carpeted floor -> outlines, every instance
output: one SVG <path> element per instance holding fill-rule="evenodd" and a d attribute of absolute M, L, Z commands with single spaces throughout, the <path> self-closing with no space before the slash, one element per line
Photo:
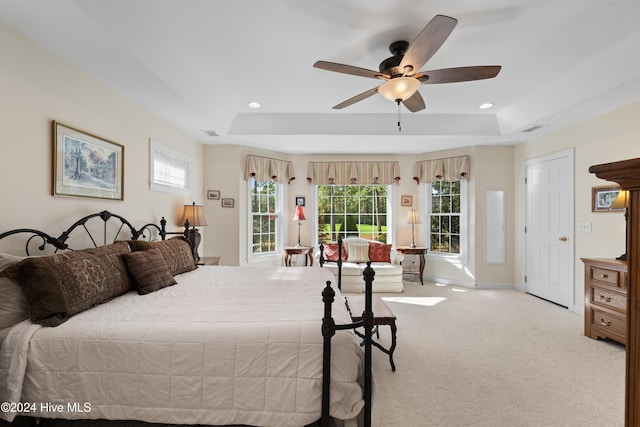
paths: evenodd
<path fill-rule="evenodd" d="M 386 355 L 376 350 L 373 357 L 376 383 L 376 396 L 373 408 L 373 419 L 375 427 L 474 426 L 535 426 L 623 426 L 624 420 L 625 348 L 617 343 L 590 339 L 583 335 L 583 317 L 553 304 L 514 290 L 479 290 L 405 281 L 405 294 L 380 294 L 397 316 L 398 344 L 394 357 L 397 370 L 392 373 Z M 382 327 L 380 340 L 387 346 L 390 341 L 389 327 Z"/>

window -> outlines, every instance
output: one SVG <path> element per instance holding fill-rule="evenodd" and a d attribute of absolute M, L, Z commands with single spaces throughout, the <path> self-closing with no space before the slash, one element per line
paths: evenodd
<path fill-rule="evenodd" d="M 250 225 L 251 247 L 250 254 L 257 255 L 279 252 L 280 248 L 280 238 L 279 234 L 280 228 L 281 197 L 282 185 L 270 180 L 265 182 L 256 181 L 254 178 L 248 180 L 249 186 L 249 205 L 251 209 Z"/>
<path fill-rule="evenodd" d="M 150 187 L 152 191 L 169 192 L 174 192 L 189 188 L 189 157 L 153 140 L 150 140 Z"/>
<path fill-rule="evenodd" d="M 459 181 L 437 181 L 426 185 L 430 192 L 430 211 L 428 214 L 430 227 L 429 228 L 430 236 L 429 240 L 430 244 L 430 252 L 437 253 L 460 254 L 464 228 L 462 219 L 463 211 L 463 206 L 466 202 L 463 196 L 463 192 L 466 186 Z"/>
<path fill-rule="evenodd" d="M 318 185 L 317 190 L 317 238 L 319 242 L 335 241 L 339 238 L 352 237 L 360 237 L 370 240 L 375 240 L 386 243 L 391 240 L 388 235 L 387 224 L 390 224 L 389 205 L 390 187 L 385 185 Z"/>

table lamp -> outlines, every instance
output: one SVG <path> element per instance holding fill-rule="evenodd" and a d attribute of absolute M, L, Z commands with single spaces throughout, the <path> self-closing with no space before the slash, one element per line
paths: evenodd
<path fill-rule="evenodd" d="M 201 259 L 198 253 L 198 248 L 201 242 L 201 235 L 196 227 L 205 226 L 207 225 L 204 214 L 203 206 L 197 205 L 193 201 L 192 205 L 184 205 L 184 210 L 181 218 L 181 222 L 185 227 L 188 232 L 187 236 L 192 246 L 192 250 L 194 258 L 197 261 Z"/>
<path fill-rule="evenodd" d="M 611 209 L 625 209 L 625 253 L 615 259 L 622 260 L 627 260 L 627 249 L 628 241 L 627 243 L 628 235 L 628 218 L 629 196 L 629 192 L 626 190 L 620 190 L 616 198 L 610 206 Z"/>
<path fill-rule="evenodd" d="M 408 218 L 408 223 L 412 225 L 412 242 L 410 246 L 410 248 L 415 248 L 416 246 L 414 240 L 414 228 L 415 224 L 421 224 L 421 220 L 416 209 L 412 209 L 409 211 Z"/>
<path fill-rule="evenodd" d="M 301 205 L 296 205 L 296 208 L 295 213 L 292 219 L 295 221 L 298 221 L 298 237 L 296 246 L 298 247 L 302 246 L 300 240 L 300 235 L 301 221 L 306 219 L 304 215 L 303 208 Z"/>

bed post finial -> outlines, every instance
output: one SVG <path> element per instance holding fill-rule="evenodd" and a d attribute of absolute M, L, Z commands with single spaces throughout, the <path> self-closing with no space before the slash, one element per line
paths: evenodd
<path fill-rule="evenodd" d="M 371 426 L 372 402 L 371 403 L 372 393 L 372 357 L 371 353 L 372 347 L 372 338 L 374 323 L 374 316 L 372 306 L 372 284 L 374 280 L 375 272 L 371 265 L 370 260 L 363 272 L 363 278 L 365 282 L 365 308 L 362 314 L 365 332 L 364 337 L 365 359 L 364 392 L 365 397 L 364 422 L 364 426 Z"/>
<path fill-rule="evenodd" d="M 321 427 L 329 427 L 330 417 L 330 389 L 331 367 L 331 340 L 336 330 L 336 326 L 332 314 L 332 303 L 334 302 L 335 292 L 331 286 L 331 282 L 327 280 L 326 286 L 322 292 L 324 307 L 324 316 L 322 320 L 323 350 L 323 365 L 322 394 L 322 410 Z"/>

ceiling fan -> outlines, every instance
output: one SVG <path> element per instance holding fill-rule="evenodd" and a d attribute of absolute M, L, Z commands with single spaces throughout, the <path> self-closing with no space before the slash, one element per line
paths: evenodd
<path fill-rule="evenodd" d="M 419 71 L 444 43 L 455 27 L 458 21 L 453 18 L 442 15 L 436 15 L 421 31 L 411 44 L 405 41 L 396 41 L 390 45 L 389 49 L 393 55 L 380 63 L 378 71 L 337 63 L 325 61 L 318 61 L 314 64 L 315 68 L 363 77 L 385 80 L 383 84 L 353 97 L 333 107 L 333 109 L 341 109 L 363 100 L 377 93 L 382 94 L 385 98 L 398 103 L 402 102 L 411 112 L 416 112 L 425 108 L 424 99 L 418 91 L 421 84 L 435 84 L 470 81 L 493 78 L 499 73 L 501 66 L 476 66 L 460 67 L 426 71 Z"/>

